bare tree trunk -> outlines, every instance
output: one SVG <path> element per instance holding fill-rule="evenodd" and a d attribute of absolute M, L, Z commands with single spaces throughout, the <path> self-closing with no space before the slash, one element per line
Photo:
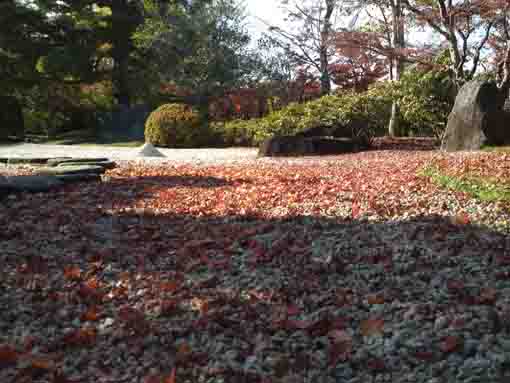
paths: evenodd
<path fill-rule="evenodd" d="M 404 40 L 404 29 L 402 17 L 402 11 L 401 0 L 391 0 L 392 14 L 392 26 L 393 30 L 392 43 L 394 51 L 395 51 L 392 58 L 391 69 L 392 70 L 391 77 L 392 81 L 400 81 L 403 69 L 403 62 L 402 62 L 400 49 L 404 48 L 405 41 Z M 400 108 L 397 101 L 395 99 L 392 105 L 391 116 L 388 128 L 388 134 L 392 137 L 398 136 L 400 132 Z"/>
<path fill-rule="evenodd" d="M 331 93 L 331 80 L 329 70 L 329 48 L 331 33 L 331 19 L 336 4 L 336 0 L 326 0 L 326 10 L 323 21 L 323 26 L 321 32 L 320 59 L 321 79 L 320 77 L 321 85 L 321 92 L 323 95 Z"/>
<path fill-rule="evenodd" d="M 498 87 L 501 89 L 506 89 L 510 88 L 510 41 L 507 41 L 507 46 L 505 52 L 504 58 L 502 60 L 499 64 L 498 73 Z"/>

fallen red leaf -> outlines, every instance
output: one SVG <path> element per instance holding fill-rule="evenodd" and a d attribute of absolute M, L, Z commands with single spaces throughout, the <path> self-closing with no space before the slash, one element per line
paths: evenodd
<path fill-rule="evenodd" d="M 385 370 L 386 367 L 385 364 L 384 360 L 376 358 L 375 358 L 373 359 L 372 359 L 367 362 L 367 366 L 370 370 L 379 372 Z"/>
<path fill-rule="evenodd" d="M 451 223 L 457 225 L 466 225 L 470 223 L 470 218 L 468 214 L 466 213 L 460 213 L 456 215 L 451 217 L 450 218 Z"/>
<path fill-rule="evenodd" d="M 64 336 L 63 341 L 66 345 L 70 346 L 81 347 L 89 347 L 94 345 L 96 341 L 97 331 L 92 328 L 83 328 L 74 331 Z"/>
<path fill-rule="evenodd" d="M 382 334 L 384 327 L 384 321 L 381 319 L 368 319 L 361 322 L 361 332 L 363 336 L 370 336 L 375 335 Z"/>
<path fill-rule="evenodd" d="M 465 287 L 465 285 L 463 281 L 457 280 L 449 280 L 447 283 L 447 288 L 450 290 L 457 292 L 464 289 Z"/>
<path fill-rule="evenodd" d="M 81 319 L 83 321 L 97 321 L 100 319 L 100 315 L 96 306 L 91 306 L 82 314 Z"/>
<path fill-rule="evenodd" d="M 339 362 L 348 360 L 352 355 L 353 345 L 353 341 L 351 336 L 347 332 L 340 330 L 333 330 L 328 333 L 329 338 L 331 339 L 331 343 L 328 354 L 328 364 L 331 366 L 335 366 Z"/>
<path fill-rule="evenodd" d="M 17 351 L 12 347 L 8 345 L 0 345 L 0 366 L 8 366 L 17 363 L 19 355 Z"/>
<path fill-rule="evenodd" d="M 360 205 L 358 201 L 356 200 L 355 199 L 352 203 L 351 214 L 352 219 L 357 219 L 360 214 Z"/>
<path fill-rule="evenodd" d="M 460 340 L 458 337 L 454 336 L 446 336 L 440 344 L 440 348 L 443 352 L 448 353 L 455 351 L 460 345 Z"/>
<path fill-rule="evenodd" d="M 290 316 L 295 316 L 300 314 L 301 313 L 301 309 L 298 306 L 294 305 L 288 305 L 287 308 L 287 314 Z"/>
<path fill-rule="evenodd" d="M 475 298 L 476 303 L 481 304 L 486 304 L 491 305 L 495 303 L 497 299 L 497 292 L 498 291 L 493 288 L 483 288 L 481 291 L 479 296 Z"/>
<path fill-rule="evenodd" d="M 178 311 L 179 305 L 179 301 L 175 299 L 165 299 L 160 302 L 160 307 L 161 315 L 166 316 L 170 316 L 174 314 Z"/>
<path fill-rule="evenodd" d="M 163 383 L 176 383 L 176 372 L 177 368 L 175 367 L 174 366 L 170 375 L 164 379 Z"/>
<path fill-rule="evenodd" d="M 419 359 L 427 361 L 431 361 L 434 357 L 434 353 L 430 351 L 418 351 L 415 353 L 415 357 Z"/>
<path fill-rule="evenodd" d="M 374 305 L 375 304 L 384 304 L 385 302 L 384 296 L 380 295 L 371 295 L 367 297 L 367 300 L 368 304 Z"/>
<path fill-rule="evenodd" d="M 71 266 L 69 267 L 65 267 L 64 270 L 64 278 L 70 281 L 80 281 L 81 279 L 82 273 L 80 267 Z"/>
<path fill-rule="evenodd" d="M 188 343 L 183 342 L 178 346 L 176 355 L 178 363 L 179 362 L 186 362 L 189 358 L 191 356 L 192 352 L 191 348 Z"/>
<path fill-rule="evenodd" d="M 161 291 L 163 292 L 172 293 L 178 290 L 181 284 L 176 281 L 167 281 L 165 282 L 161 282 L 159 285 Z"/>

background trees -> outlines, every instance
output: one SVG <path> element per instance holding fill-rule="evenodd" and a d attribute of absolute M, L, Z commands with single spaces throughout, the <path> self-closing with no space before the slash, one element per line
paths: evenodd
<path fill-rule="evenodd" d="M 189 5 L 183 4 L 163 5 L 155 5 L 147 14 L 145 23 L 137 37 L 137 41 L 151 59 L 151 65 L 157 73 L 159 82 L 165 87 L 164 99 L 193 104 L 200 109 L 204 117 L 207 117 L 211 100 L 223 95 L 229 90 L 253 83 L 257 80 L 259 60 L 249 46 L 250 37 L 245 27 L 245 15 L 242 6 L 233 0 L 213 0 L 206 2 L 194 2 Z"/>
<path fill-rule="evenodd" d="M 280 2 L 286 17 L 277 25 L 269 25 L 261 39 L 255 41 L 247 28 L 248 18 L 239 0 L 33 0 L 27 1 L 5 0 L 0 3 L 0 95 L 15 98 L 22 105 L 28 130 L 52 134 L 67 129 L 101 128 L 104 114 L 116 110 L 126 111 L 141 103 L 151 110 L 164 102 L 175 101 L 193 105 L 200 110 L 203 121 L 259 117 L 278 110 L 293 102 L 304 103 L 325 94 L 348 92 L 364 93 L 388 80 L 395 83 L 390 88 L 395 89 L 390 119 L 386 121 L 389 135 L 409 133 L 410 96 L 417 97 L 413 102 L 425 110 L 412 112 L 428 119 L 433 106 L 451 104 L 459 87 L 466 81 L 477 76 L 485 76 L 497 80 L 500 87 L 508 87 L 510 72 L 509 2 L 505 0 L 350 0 L 294 0 Z M 432 79 L 429 87 L 420 82 L 420 75 Z M 430 103 L 419 91 L 426 88 Z"/>

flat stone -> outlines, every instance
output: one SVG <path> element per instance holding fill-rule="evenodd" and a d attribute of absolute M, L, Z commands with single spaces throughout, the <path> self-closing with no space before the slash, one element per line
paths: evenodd
<path fill-rule="evenodd" d="M 85 165 L 90 166 L 98 166 L 102 167 L 106 169 L 113 169 L 117 167 L 117 164 L 113 161 L 101 161 L 79 162 L 67 162 L 58 163 L 57 167 L 81 166 Z"/>
<path fill-rule="evenodd" d="M 15 158 L 8 158 L 7 161 L 8 164 L 45 164 L 50 160 L 53 158 L 45 157 L 20 158 L 22 157 L 19 158 L 13 157 Z"/>
<path fill-rule="evenodd" d="M 37 173 L 41 175 L 66 175 L 87 174 L 102 174 L 107 170 L 100 166 L 78 165 L 76 166 L 50 167 L 38 169 Z"/>
<path fill-rule="evenodd" d="M 111 161 L 107 158 L 76 158 L 69 157 L 65 158 L 52 158 L 47 160 L 47 164 L 50 166 L 56 166 L 67 163 L 80 163 L 78 164 L 89 163 L 107 162 Z"/>

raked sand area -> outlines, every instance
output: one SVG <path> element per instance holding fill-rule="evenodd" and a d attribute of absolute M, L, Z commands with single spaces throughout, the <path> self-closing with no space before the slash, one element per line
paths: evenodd
<path fill-rule="evenodd" d="M 0 145 L 0 158 L 19 157 L 25 158 L 32 157 L 81 157 L 85 158 L 100 157 L 105 157 L 114 160 L 120 161 L 139 160 L 157 162 L 163 162 L 167 161 L 198 164 L 205 163 L 230 163 L 255 159 L 258 149 L 246 148 L 204 149 L 173 149 L 157 148 L 165 156 L 164 158 L 152 157 L 142 157 L 138 156 L 139 148 L 129 148 L 101 145 L 93 146 L 34 144 L 26 143 L 12 145 Z"/>

